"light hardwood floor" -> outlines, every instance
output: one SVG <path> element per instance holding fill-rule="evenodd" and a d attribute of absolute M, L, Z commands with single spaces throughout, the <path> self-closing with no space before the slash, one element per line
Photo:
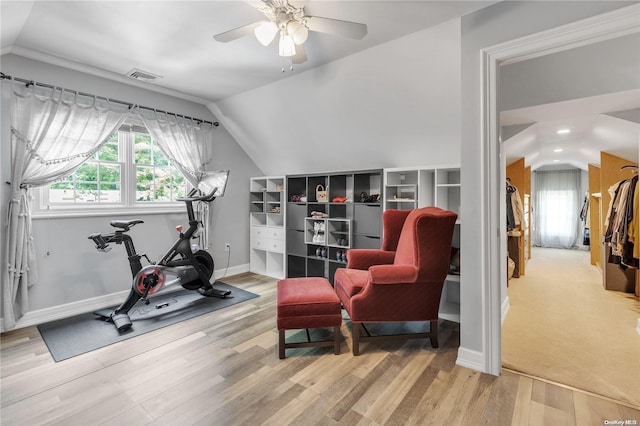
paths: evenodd
<path fill-rule="evenodd" d="M 57 363 L 53 361 L 36 328 L 31 327 L 1 334 L 1 421 L 2 426 L 51 424 L 68 425 L 283 425 L 287 424 L 402 425 L 603 425 L 606 421 L 640 421 L 640 411 L 588 394 L 506 371 L 498 378 L 455 365 L 459 338 L 458 324 L 440 321 L 440 348 L 434 351 L 425 340 L 362 345 L 360 357 L 351 356 L 348 339 L 351 324 L 345 319 L 342 330 L 345 337 L 341 355 L 333 355 L 331 347 L 288 350 L 286 359 L 278 360 L 275 321 L 275 280 L 251 274 L 243 274 L 223 281 L 256 293 L 261 297 Z"/>

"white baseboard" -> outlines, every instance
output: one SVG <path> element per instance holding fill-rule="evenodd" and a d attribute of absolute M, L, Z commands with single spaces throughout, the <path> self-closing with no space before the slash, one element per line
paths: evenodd
<path fill-rule="evenodd" d="M 501 323 L 503 323 L 510 308 L 510 303 L 508 295 L 503 302 L 502 304 L 501 311 Z"/>
<path fill-rule="evenodd" d="M 637 325 L 636 330 L 639 335 L 640 333 L 640 318 L 638 318 L 637 323 Z"/>
<path fill-rule="evenodd" d="M 65 304 L 28 312 L 21 318 L 16 323 L 15 329 L 17 329 L 40 324 L 106 308 L 122 303 L 128 295 L 129 290 L 123 291 Z M 224 269 L 214 271 L 214 277 L 219 280 L 222 279 L 223 275 L 227 277 L 244 273 L 249 271 L 249 264 L 244 264 Z M 0 331 L 6 331 L 4 327 L 4 319 L 0 319 Z M 177 287 L 167 289 L 167 291 L 173 291 L 180 290 L 182 287 L 176 286 Z"/>
<path fill-rule="evenodd" d="M 248 262 L 247 264 L 237 265 L 238 266 L 229 267 L 226 271 L 224 267 L 223 269 L 215 270 L 213 277 L 214 276 L 216 280 L 222 280 L 226 277 L 237 275 L 244 273 L 249 272 L 249 266 Z"/>
<path fill-rule="evenodd" d="M 14 329 L 18 329 L 61 319 L 73 316 L 102 309 L 122 303 L 128 295 L 129 290 L 123 291 L 65 304 L 28 312 L 17 321 Z M 3 322 L 1 331 L 5 331 Z"/>
<path fill-rule="evenodd" d="M 458 356 L 456 362 L 456 364 L 461 366 L 482 372 L 485 372 L 486 363 L 484 353 L 460 347 L 459 346 L 458 352 Z"/>

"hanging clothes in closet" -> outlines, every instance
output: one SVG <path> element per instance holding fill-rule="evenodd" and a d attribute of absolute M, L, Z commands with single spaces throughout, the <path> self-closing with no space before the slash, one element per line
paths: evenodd
<path fill-rule="evenodd" d="M 590 230 L 588 225 L 589 211 L 589 194 L 588 191 L 585 195 L 582 208 L 580 214 L 580 219 L 583 224 L 583 245 L 587 246 L 590 245 Z"/>
<path fill-rule="evenodd" d="M 518 188 L 510 184 L 510 179 L 507 177 L 506 192 L 507 229 L 507 247 L 508 257 L 513 261 L 515 266 L 513 274 L 513 278 L 519 278 L 521 269 L 520 260 L 521 241 L 522 233 L 516 230 L 519 226 L 521 230 L 524 219 L 524 209 Z"/>
<path fill-rule="evenodd" d="M 518 188 L 510 184 L 509 178 L 507 178 L 506 195 L 507 219 L 507 231 L 511 231 L 523 223 L 524 217 L 524 209 Z"/>
<path fill-rule="evenodd" d="M 611 197 L 605 222 L 605 231 L 604 239 L 611 249 L 611 254 L 607 262 L 619 264 L 623 270 L 629 267 L 638 268 L 639 262 L 638 225 L 636 206 L 638 206 L 638 184 L 637 167 L 636 169 L 636 175 L 631 178 L 623 180 L 610 187 L 608 191 Z"/>

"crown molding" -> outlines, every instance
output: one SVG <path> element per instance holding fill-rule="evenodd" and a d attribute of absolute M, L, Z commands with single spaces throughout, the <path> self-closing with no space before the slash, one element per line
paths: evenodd
<path fill-rule="evenodd" d="M 534 34 L 508 41 L 483 50 L 489 55 L 499 60 L 502 66 L 599 42 L 640 32 L 640 3 L 618 9 Z"/>
<path fill-rule="evenodd" d="M 0 55 L 11 54 L 76 71 L 128 85 L 159 93 L 165 95 L 207 106 L 212 101 L 187 94 L 145 82 L 133 80 L 125 76 L 101 69 L 76 62 L 38 51 L 17 46 L 10 46 L 0 49 Z"/>

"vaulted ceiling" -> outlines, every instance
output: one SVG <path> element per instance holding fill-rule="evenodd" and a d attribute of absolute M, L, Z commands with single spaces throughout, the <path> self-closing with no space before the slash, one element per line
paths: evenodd
<path fill-rule="evenodd" d="M 226 43 L 214 41 L 213 35 L 264 19 L 264 14 L 255 8 L 256 1 L 4 1 L 0 2 L 1 19 L 0 53 L 11 53 L 46 61 L 64 60 L 69 65 L 88 71 L 94 70 L 107 71 L 114 78 L 122 77 L 134 68 L 159 76 L 152 84 L 188 96 L 207 104 L 300 73 L 318 66 L 477 10 L 496 1 L 294 1 L 290 2 L 304 7 L 307 15 L 359 22 L 367 25 L 368 33 L 361 41 L 313 31 L 304 45 L 309 60 L 289 71 L 290 63 L 278 56 L 278 42 L 264 48 L 252 35 Z M 284 63 L 286 72 L 281 71 Z"/>
<path fill-rule="evenodd" d="M 251 35 L 225 44 L 214 40 L 212 35 L 264 19 L 251 1 L 0 1 L 0 55 L 11 53 L 154 90 L 208 106 L 262 170 L 293 171 L 287 167 L 311 149 L 299 143 L 300 134 L 314 141 L 321 154 L 296 167 L 316 168 L 358 166 L 359 159 L 333 155 L 343 150 L 346 141 L 361 154 L 384 147 L 381 141 L 393 141 L 395 149 L 379 155 L 388 164 L 374 163 L 378 166 L 408 165 L 407 154 L 413 162 L 422 163 L 425 131 L 438 130 L 440 147 L 426 156 L 436 162 L 439 155 L 449 158 L 459 134 L 446 129 L 453 124 L 437 115 L 456 117 L 431 102 L 449 95 L 438 93 L 437 82 L 425 87 L 421 82 L 432 77 L 436 67 L 426 57 L 448 40 L 432 38 L 450 34 L 451 29 L 424 34 L 425 30 L 498 2 L 492 1 L 291 1 L 310 15 L 365 23 L 369 32 L 361 41 L 313 31 L 304 45 L 309 60 L 289 70 L 289 63 L 278 56 L 277 43 L 264 47 Z M 609 90 L 607 98 L 586 93 L 573 102 L 531 101 L 539 91 L 515 96 L 530 104 L 509 106 L 502 114 L 503 140 L 509 139 L 506 146 L 507 162 L 523 156 L 534 169 L 559 159 L 564 164 L 585 168 L 588 162 L 598 162 L 596 153 L 603 149 L 623 157 L 638 158 L 640 91 Z M 282 88 L 301 88 L 303 82 L 314 85 L 341 78 L 350 81 L 359 90 L 345 91 L 347 81 L 333 87 L 333 94 L 361 96 L 386 84 L 375 100 L 389 104 L 372 105 L 369 98 L 344 104 L 355 120 L 333 114 L 332 103 L 323 98 L 312 112 L 300 108 L 299 95 L 311 96 L 312 90 L 279 92 Z M 159 77 L 151 83 L 137 81 L 124 76 L 134 68 Z M 384 69 L 384 73 L 355 80 L 355 75 L 373 67 Z M 288 154 L 277 159 L 263 155 L 278 146 Z M 572 134 L 559 137 L 556 131 L 559 126 L 572 127 Z M 640 62 L 632 55 L 631 73 L 640 68 Z M 545 74 L 547 63 L 541 69 L 530 68 L 535 75 Z M 599 54 L 589 53 L 585 57 L 597 62 Z M 553 151 L 563 144 L 563 156 Z M 569 57 L 572 63 L 581 64 L 582 59 Z M 412 39 L 410 35 L 423 31 L 423 36 Z M 630 76 L 621 75 L 610 80 L 622 80 Z M 423 46 L 434 43 L 426 54 Z M 411 144 L 412 148 L 402 148 L 402 143 Z M 398 81 L 389 84 L 388 75 Z M 292 128 L 291 117 L 298 117 Z M 516 80 L 515 87 L 526 86 Z M 333 62 L 341 65 L 327 68 Z M 375 81 L 383 75 L 386 81 Z M 272 89 L 256 91 L 271 85 Z"/>

